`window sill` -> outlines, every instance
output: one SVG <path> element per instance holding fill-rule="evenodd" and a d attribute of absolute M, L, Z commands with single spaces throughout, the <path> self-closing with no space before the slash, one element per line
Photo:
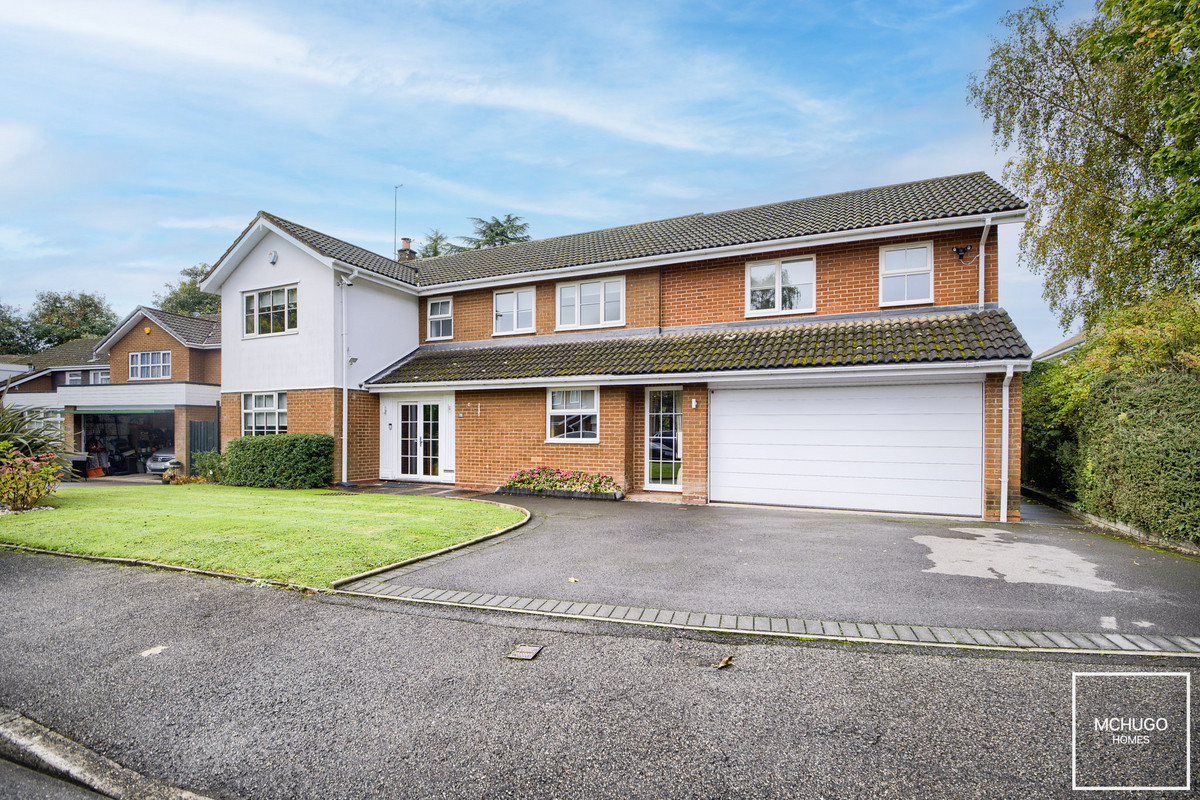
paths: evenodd
<path fill-rule="evenodd" d="M 576 438 L 572 439 L 564 438 L 547 438 L 544 443 L 549 444 L 587 444 L 591 445 L 600 443 L 599 437 L 595 438 Z"/>
<path fill-rule="evenodd" d="M 426 337 L 425 342 L 434 342 L 449 341 L 453 341 L 454 337 L 452 335 L 447 337 Z"/>
<path fill-rule="evenodd" d="M 531 335 L 536 333 L 536 329 L 523 329 L 521 330 L 517 330 L 506 332 L 499 332 L 493 331 L 492 337 L 500 337 L 522 335 Z"/>
<path fill-rule="evenodd" d="M 880 308 L 907 306 L 926 305 L 933 305 L 933 298 L 928 298 L 926 299 L 918 299 L 898 301 L 880 302 Z"/>
<path fill-rule="evenodd" d="M 641 487 L 643 491 L 652 491 L 674 493 L 682 493 L 683 489 L 682 485 L 676 486 L 654 485 L 645 484 Z"/>
<path fill-rule="evenodd" d="M 752 310 L 746 310 L 745 315 L 746 318 L 772 317 L 779 316 L 787 316 L 791 315 L 796 316 L 816 313 L 815 307 L 808 309 L 792 309 L 780 311 L 772 310 L 767 311 L 763 310 L 756 311 Z"/>
<path fill-rule="evenodd" d="M 292 335 L 295 335 L 299 333 L 298 329 L 293 330 L 266 334 L 242 334 L 242 340 L 266 339 Z"/>
<path fill-rule="evenodd" d="M 593 325 L 559 326 L 554 329 L 555 332 L 567 332 L 593 330 L 599 329 L 624 327 L 626 324 L 624 320 L 616 322 L 610 322 Z"/>
<path fill-rule="evenodd" d="M 128 382 L 146 383 L 155 382 L 163 383 L 168 382 L 173 382 L 173 379 L 169 376 L 164 377 L 140 378 L 129 377 Z M 105 385 L 105 384 L 96 384 L 99 385 Z M 106 384 L 111 385 L 113 384 Z"/>

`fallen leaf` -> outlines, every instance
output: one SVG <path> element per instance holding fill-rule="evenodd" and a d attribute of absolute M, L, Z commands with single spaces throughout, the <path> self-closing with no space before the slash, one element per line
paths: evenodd
<path fill-rule="evenodd" d="M 152 655 L 156 655 L 164 651 L 168 646 L 156 646 L 138 653 L 142 657 L 148 657 Z"/>
<path fill-rule="evenodd" d="M 570 577 L 568 578 L 568 582 L 579 582 L 578 578 Z"/>
<path fill-rule="evenodd" d="M 727 656 L 716 664 L 711 666 L 715 669 L 722 669 L 729 666 L 733 665 L 733 660 L 732 656 Z"/>

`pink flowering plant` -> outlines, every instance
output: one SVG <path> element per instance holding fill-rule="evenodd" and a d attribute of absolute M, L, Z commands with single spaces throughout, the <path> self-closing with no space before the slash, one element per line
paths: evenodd
<path fill-rule="evenodd" d="M 543 467 L 517 471 L 505 483 L 506 488 L 521 488 L 531 490 L 553 490 L 592 493 L 613 493 L 620 492 L 621 488 L 612 477 L 600 474 L 592 474 L 581 471 L 572 471 Z"/>
<path fill-rule="evenodd" d="M 11 511 L 25 511 L 35 507 L 42 499 L 54 490 L 59 469 L 57 454 L 51 452 L 30 456 L 22 454 L 12 441 L 0 441 L 0 504 L 8 506 Z"/>

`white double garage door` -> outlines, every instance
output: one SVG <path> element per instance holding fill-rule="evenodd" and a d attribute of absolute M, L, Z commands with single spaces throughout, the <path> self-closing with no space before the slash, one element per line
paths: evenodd
<path fill-rule="evenodd" d="M 710 400 L 710 497 L 711 501 L 952 515 L 981 516 L 982 507 L 983 449 L 983 382 L 979 380 L 966 383 L 934 383 L 915 385 L 870 385 L 791 388 L 713 389 Z"/>

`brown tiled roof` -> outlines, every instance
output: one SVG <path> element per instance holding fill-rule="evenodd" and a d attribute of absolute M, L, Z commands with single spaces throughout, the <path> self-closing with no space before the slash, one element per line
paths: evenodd
<path fill-rule="evenodd" d="M 1030 358 L 1031 350 L 1004 310 L 986 310 L 940 315 L 891 317 L 834 322 L 601 339 L 591 339 L 524 345 L 491 345 L 462 349 L 421 349 L 372 383 L 376 385 L 434 382 L 474 382 L 578 376 L 639 376 L 646 375 L 868 365 L 979 361 Z"/>
<path fill-rule="evenodd" d="M 415 262 L 405 262 L 397 261 L 350 244 L 344 241 L 262 211 L 257 215 L 270 221 L 323 256 L 413 285 L 417 284 L 417 274 L 411 265 Z"/>
<path fill-rule="evenodd" d="M 15 364 L 29 364 L 30 355 L 10 355 L 6 354 L 4 355 L 0 355 L 0 363 Z"/>
<path fill-rule="evenodd" d="M 220 313 L 194 316 L 183 315 L 152 308 L 141 306 L 134 313 L 142 312 L 168 330 L 187 346 L 204 347 L 220 345 L 221 341 Z"/>
<path fill-rule="evenodd" d="M 982 172 L 978 172 L 713 213 L 692 215 L 579 234 L 469 251 L 416 261 L 421 286 L 692 251 L 897 224 L 1023 209 L 1027 204 Z"/>
<path fill-rule="evenodd" d="M 45 350 L 28 357 L 31 368 L 28 374 L 40 372 L 49 369 L 90 365 L 103 365 L 109 362 L 107 354 L 92 362 L 94 348 L 101 341 L 100 337 L 79 338 Z"/>

